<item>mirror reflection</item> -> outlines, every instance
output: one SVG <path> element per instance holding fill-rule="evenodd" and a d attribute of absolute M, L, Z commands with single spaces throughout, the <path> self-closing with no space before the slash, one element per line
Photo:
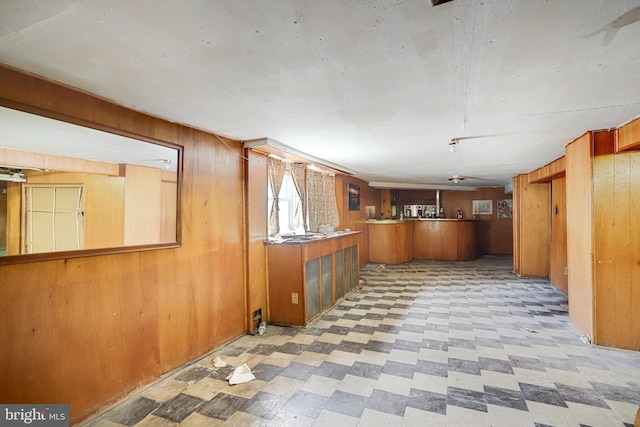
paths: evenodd
<path fill-rule="evenodd" d="M 177 214 L 179 150 L 175 147 L 157 144 L 44 117 L 0 106 L 0 255 L 44 254 L 65 251 L 173 243 L 177 242 Z"/>

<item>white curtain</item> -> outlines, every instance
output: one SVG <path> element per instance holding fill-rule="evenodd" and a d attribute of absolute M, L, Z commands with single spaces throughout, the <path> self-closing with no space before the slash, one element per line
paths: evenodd
<path fill-rule="evenodd" d="M 300 199 L 296 201 L 295 214 L 296 222 L 295 227 L 307 230 L 307 221 L 305 195 L 305 166 L 301 164 L 293 164 L 290 168 L 291 174 L 295 189 Z"/>
<path fill-rule="evenodd" d="M 282 161 L 269 157 L 268 160 L 268 180 L 273 196 L 271 208 L 268 221 L 269 233 L 270 237 L 279 233 L 279 206 L 278 202 L 280 190 L 282 186 L 283 178 L 286 170 L 286 166 Z"/>
<path fill-rule="evenodd" d="M 307 192 L 309 216 L 309 230 L 317 232 L 320 225 L 329 224 L 335 227 L 339 226 L 339 220 L 335 190 L 335 176 L 316 172 L 312 170 L 307 170 Z"/>

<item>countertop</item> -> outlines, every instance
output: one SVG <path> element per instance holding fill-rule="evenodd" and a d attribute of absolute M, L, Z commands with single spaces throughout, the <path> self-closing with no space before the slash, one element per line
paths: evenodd
<path fill-rule="evenodd" d="M 295 235 L 282 237 L 281 239 L 272 239 L 262 240 L 266 244 L 274 245 L 281 244 L 301 244 L 347 236 L 361 233 L 361 231 L 355 231 L 351 230 L 347 231 L 343 230 L 341 231 L 336 231 L 332 233 L 326 234 L 315 233 L 303 235 Z"/>
<path fill-rule="evenodd" d="M 455 222 L 472 221 L 477 221 L 477 219 L 467 218 L 460 219 L 450 218 L 412 218 L 408 219 L 393 219 L 373 220 L 371 219 L 367 221 L 367 224 L 394 224 L 415 221 L 451 221 Z"/>

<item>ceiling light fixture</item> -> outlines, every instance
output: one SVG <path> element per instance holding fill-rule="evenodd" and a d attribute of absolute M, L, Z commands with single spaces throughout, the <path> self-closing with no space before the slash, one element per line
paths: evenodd
<path fill-rule="evenodd" d="M 436 6 L 450 1 L 452 0 L 431 0 L 432 6 Z"/>
<path fill-rule="evenodd" d="M 459 138 L 451 138 L 449 141 L 448 146 L 449 144 L 450 150 L 453 154 L 454 153 L 457 151 L 457 146 L 459 143 Z"/>
<path fill-rule="evenodd" d="M 169 159 L 164 159 L 161 161 L 163 161 L 165 169 L 170 169 L 171 165 L 171 160 Z"/>

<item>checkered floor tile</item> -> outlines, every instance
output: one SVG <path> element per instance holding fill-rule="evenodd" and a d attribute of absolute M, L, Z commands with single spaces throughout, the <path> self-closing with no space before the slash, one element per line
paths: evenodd
<path fill-rule="evenodd" d="M 640 402 L 640 353 L 585 346 L 569 322 L 566 297 L 554 289 L 547 280 L 519 278 L 513 273 L 511 257 L 485 257 L 469 262 L 416 261 L 400 265 L 369 264 L 361 270 L 362 286 L 308 328 L 292 328 L 269 325 L 264 336 L 246 336 L 140 391 L 86 424 L 97 427 L 174 425 L 187 426 L 541 426 L 633 426 Z M 257 379 L 231 387 L 224 379 L 234 367 L 247 363 Z M 213 358 L 218 356 L 228 363 L 227 368 L 214 368 Z"/>

